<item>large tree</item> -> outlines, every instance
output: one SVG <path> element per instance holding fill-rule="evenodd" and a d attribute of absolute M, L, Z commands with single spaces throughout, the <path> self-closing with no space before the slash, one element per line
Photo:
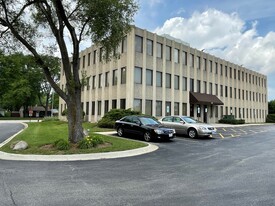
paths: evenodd
<path fill-rule="evenodd" d="M 47 80 L 62 99 L 66 102 L 68 110 L 67 119 L 68 117 L 69 141 L 75 143 L 83 138 L 81 96 L 81 77 L 78 69 L 79 61 L 80 43 L 87 37 L 91 39 L 93 43 L 101 45 L 105 51 L 106 59 L 110 58 L 114 54 L 117 47 L 121 40 L 131 28 L 130 24 L 132 23 L 134 14 L 137 10 L 137 6 L 134 0 L 0 0 L 0 45 L 5 45 L 5 48 L 12 48 L 16 45 L 22 46 L 32 53 L 35 58 L 37 63 L 42 67 Z M 66 91 L 62 91 L 52 78 L 49 68 L 42 56 L 43 52 L 56 46 L 61 58 L 63 68 L 66 80 Z"/>

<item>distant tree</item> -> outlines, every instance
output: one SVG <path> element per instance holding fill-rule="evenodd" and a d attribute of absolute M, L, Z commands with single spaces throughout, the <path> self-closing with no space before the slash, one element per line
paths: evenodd
<path fill-rule="evenodd" d="M 58 94 L 66 103 L 68 110 L 68 117 L 69 140 L 75 143 L 84 138 L 82 124 L 81 89 L 81 77 L 79 73 L 79 52 L 80 44 L 84 38 L 89 38 L 96 44 L 102 46 L 105 54 L 105 59 L 109 59 L 115 52 L 118 45 L 126 34 L 130 30 L 133 16 L 137 9 L 136 3 L 132 0 L 61 0 L 0 0 L 0 45 L 5 45 L 5 49 L 14 47 L 18 48 L 23 47 L 32 53 L 36 61 L 42 68 L 47 80 Z M 60 54 L 64 73 L 66 80 L 66 91 L 63 91 L 53 79 L 48 66 L 43 57 L 44 50 L 52 49 L 56 45 Z"/>
<path fill-rule="evenodd" d="M 0 105 L 4 108 L 10 110 L 19 110 L 23 105 L 25 115 L 28 115 L 28 106 L 34 105 L 38 104 L 44 106 L 46 114 L 48 109 L 50 96 L 51 96 L 52 88 L 46 80 L 43 74 L 41 66 L 36 63 L 33 56 L 27 55 L 23 55 L 22 53 L 18 53 L 10 55 L 5 55 L 0 53 Z M 52 74 L 53 74 L 53 78 L 57 82 L 59 81 L 60 63 L 58 58 L 49 56 L 45 56 L 44 58 L 46 62 L 47 61 Z"/>
<path fill-rule="evenodd" d="M 268 113 L 271 114 L 275 114 L 275 100 L 272 100 L 268 102 Z"/>

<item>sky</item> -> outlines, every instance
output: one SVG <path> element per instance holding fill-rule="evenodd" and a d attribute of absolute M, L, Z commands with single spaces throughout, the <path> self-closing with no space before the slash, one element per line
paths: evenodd
<path fill-rule="evenodd" d="M 211 54 L 236 64 L 243 65 L 244 67 L 267 75 L 268 81 L 268 101 L 275 100 L 275 0 L 269 0 L 192 0 L 137 0 L 139 8 L 134 20 L 136 26 L 158 34 L 168 34 L 185 42 L 189 43 L 191 47 L 202 50 L 207 53 Z"/>

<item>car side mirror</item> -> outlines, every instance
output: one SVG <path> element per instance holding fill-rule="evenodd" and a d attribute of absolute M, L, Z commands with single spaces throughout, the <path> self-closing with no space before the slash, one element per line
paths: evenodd
<path fill-rule="evenodd" d="M 184 121 L 180 121 L 181 124 L 185 124 L 185 122 Z"/>

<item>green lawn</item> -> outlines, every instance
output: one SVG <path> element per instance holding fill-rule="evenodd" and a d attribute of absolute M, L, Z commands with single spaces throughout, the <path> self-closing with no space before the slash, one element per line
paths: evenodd
<path fill-rule="evenodd" d="M 88 123 L 84 123 L 83 127 L 90 130 L 90 134 L 93 138 L 94 135 L 99 136 L 103 139 L 106 144 L 95 148 L 87 149 L 79 149 L 73 144 L 70 150 L 58 150 L 51 146 L 55 141 L 59 139 L 63 139 L 67 140 L 68 132 L 67 127 L 67 122 L 59 121 L 48 121 L 46 122 L 42 122 L 28 123 L 28 128 L 26 129 L 7 144 L 0 149 L 2 151 L 10 153 L 27 154 L 69 154 L 92 153 L 105 152 L 120 151 L 138 148 L 146 146 L 148 144 L 127 139 L 123 139 L 115 137 L 107 136 L 94 133 L 95 132 L 110 131 L 114 131 L 109 129 L 104 129 L 96 127 L 96 124 Z M 27 142 L 29 146 L 27 150 L 21 151 L 13 151 L 10 147 L 11 144 L 19 140 L 23 140 Z"/>

